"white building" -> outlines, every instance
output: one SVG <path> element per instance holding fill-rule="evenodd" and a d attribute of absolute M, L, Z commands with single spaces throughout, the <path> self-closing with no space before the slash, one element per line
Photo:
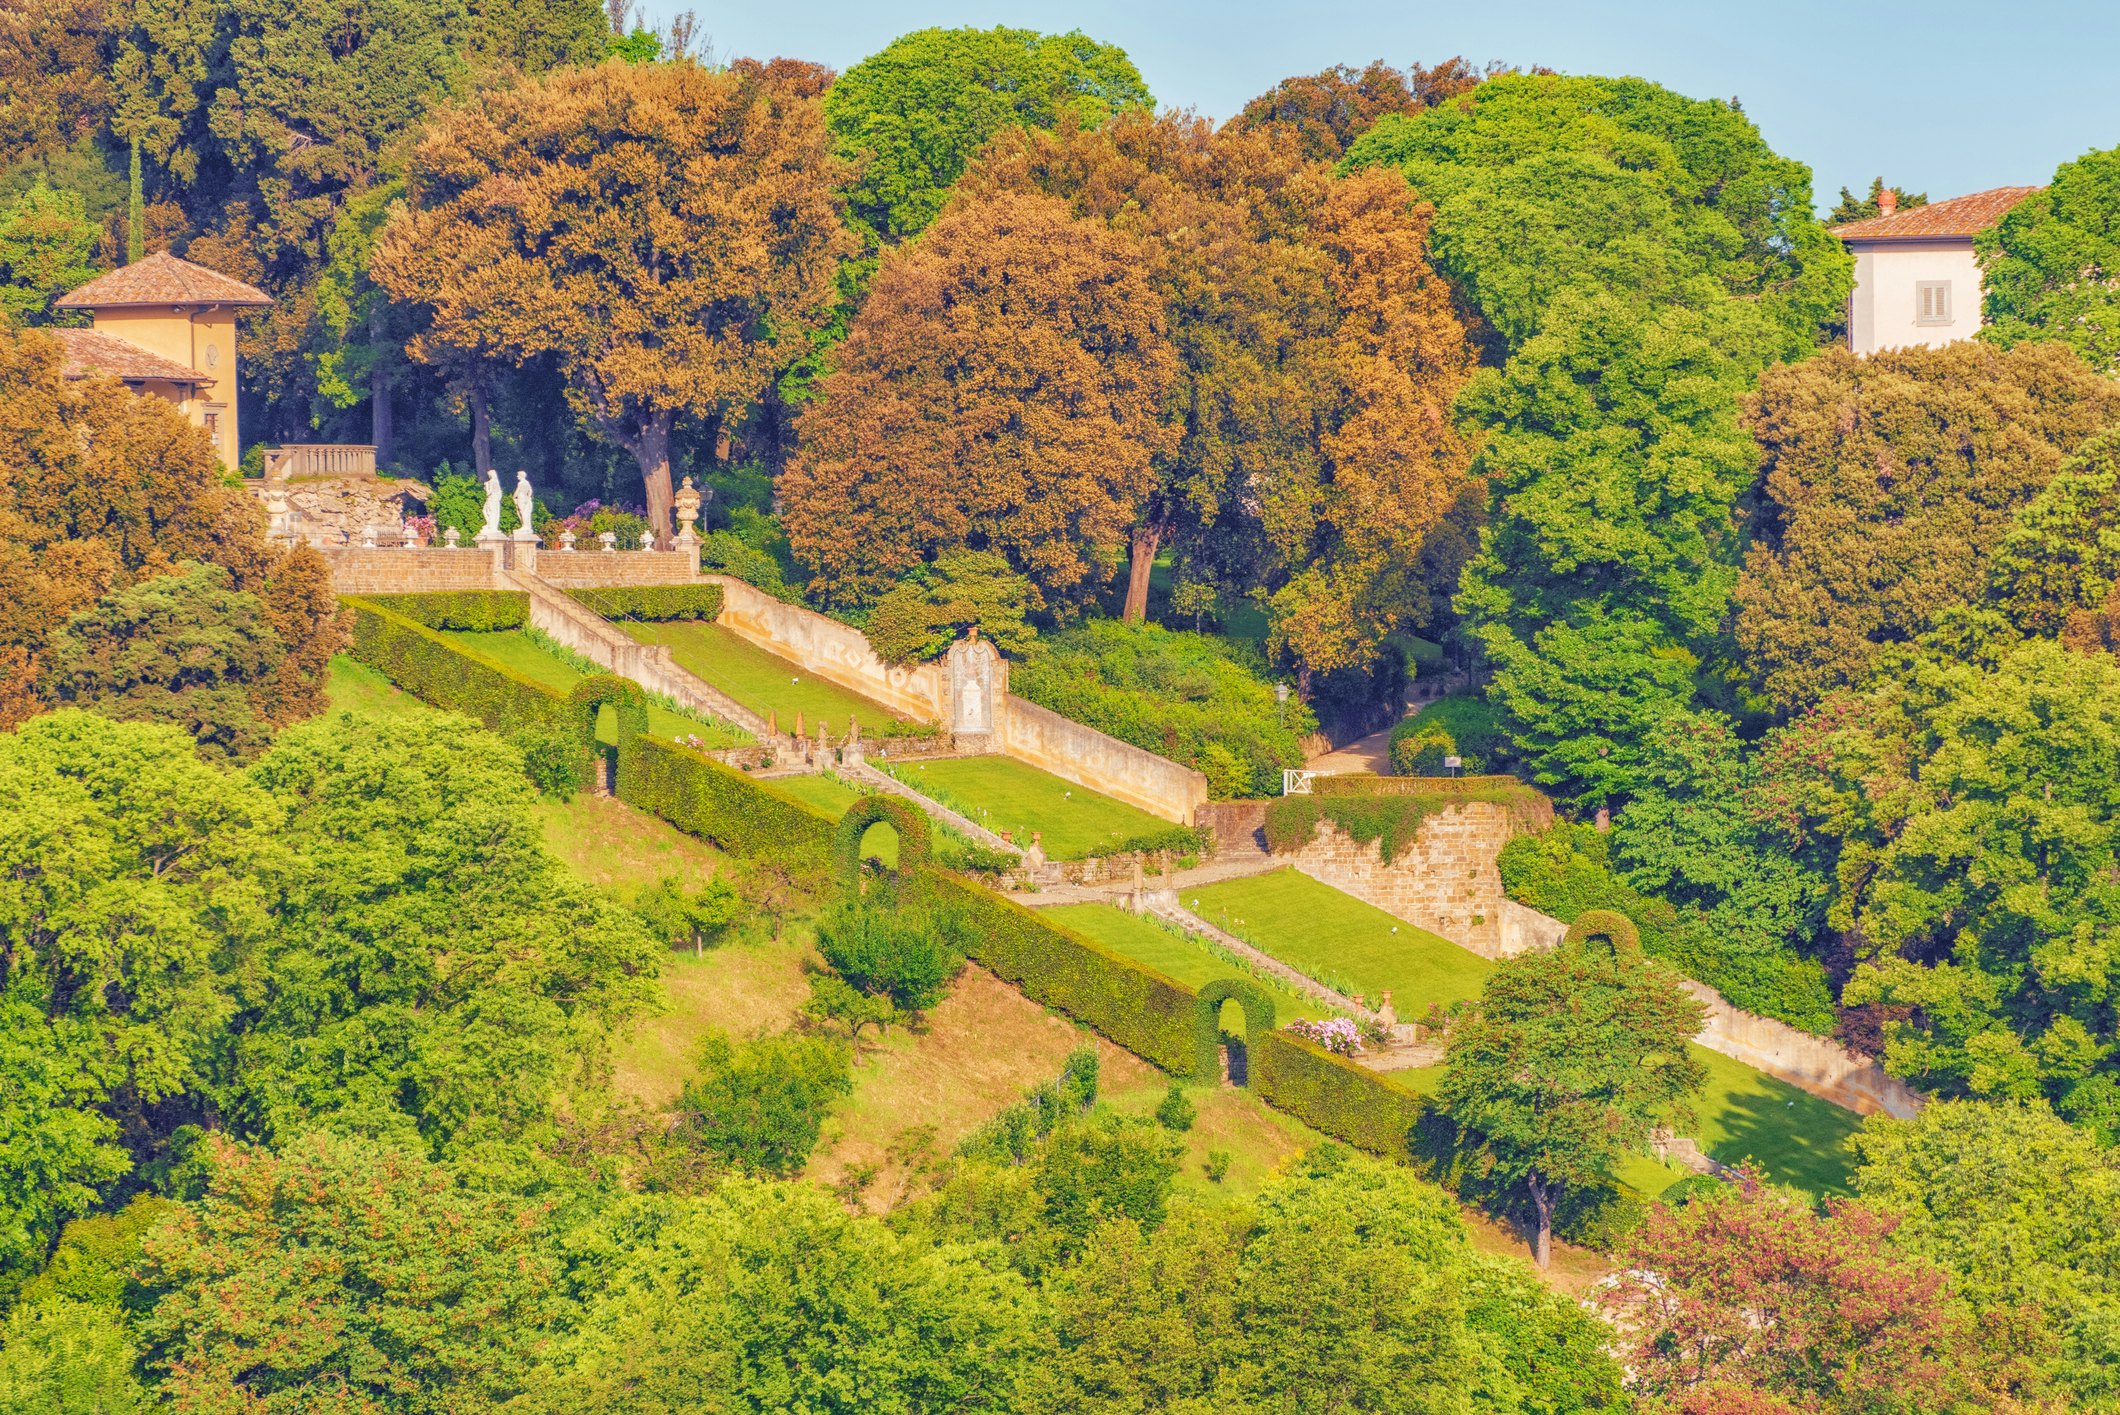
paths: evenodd
<path fill-rule="evenodd" d="M 1859 355 L 1912 346 L 1938 346 L 1974 336 L 1983 325 L 1981 273 L 1974 253 L 1974 236 L 1998 223 L 2011 207 L 2039 187 L 2000 187 L 1897 212 L 1895 194 L 1888 190 L 1881 196 L 1882 215 L 1832 229 L 1855 256 L 1855 279 L 1848 319 L 1850 348 Z"/>

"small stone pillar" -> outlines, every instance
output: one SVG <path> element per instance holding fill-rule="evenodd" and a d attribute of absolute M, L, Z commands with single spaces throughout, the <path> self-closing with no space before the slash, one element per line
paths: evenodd
<path fill-rule="evenodd" d="M 1128 906 L 1131 911 L 1138 913 L 1146 913 L 1146 899 L 1145 876 L 1139 853 L 1134 853 L 1131 858 Z M 1039 838 L 1034 833 L 1034 845 Z"/>
<path fill-rule="evenodd" d="M 777 716 L 777 709 L 769 708 L 766 719 L 766 733 L 768 737 L 778 737 Z"/>
<path fill-rule="evenodd" d="M 1387 1029 L 1395 1027 L 1399 1021 L 1393 1005 L 1391 992 L 1387 990 L 1382 993 L 1377 1012 L 1380 1025 Z"/>
<path fill-rule="evenodd" d="M 794 718 L 793 737 L 799 741 L 806 738 L 804 715 L 802 711 L 798 709 Z"/>
<path fill-rule="evenodd" d="M 865 757 L 858 718 L 850 715 L 848 735 L 841 749 L 841 758 L 843 765 L 856 766 L 863 764 Z"/>
<path fill-rule="evenodd" d="M 283 481 L 267 479 L 264 489 L 264 504 L 268 517 L 268 538 L 275 542 L 294 539 L 292 510 L 286 486 Z"/>

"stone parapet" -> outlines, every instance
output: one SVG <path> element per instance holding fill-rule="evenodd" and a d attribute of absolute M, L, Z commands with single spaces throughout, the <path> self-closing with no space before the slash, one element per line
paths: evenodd
<path fill-rule="evenodd" d="M 491 589 L 498 587 L 493 559 L 477 549 L 404 549 L 320 547 L 318 551 L 331 571 L 333 592 L 342 595 L 433 593 Z"/>

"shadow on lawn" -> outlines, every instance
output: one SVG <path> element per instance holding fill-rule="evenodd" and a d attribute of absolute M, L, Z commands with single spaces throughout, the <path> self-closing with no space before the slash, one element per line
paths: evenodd
<path fill-rule="evenodd" d="M 1713 1157 L 1728 1165 L 1749 1159 L 1763 1166 L 1772 1181 L 1793 1185 L 1818 1195 L 1849 1195 L 1854 1155 L 1847 1141 L 1861 1126 L 1862 1118 L 1800 1091 L 1793 1103 L 1769 1090 L 1725 1094 L 1716 1102 L 1696 1102 L 1696 1112 L 1703 1121 L 1711 1121 L 1723 1132 L 1712 1148 Z"/>

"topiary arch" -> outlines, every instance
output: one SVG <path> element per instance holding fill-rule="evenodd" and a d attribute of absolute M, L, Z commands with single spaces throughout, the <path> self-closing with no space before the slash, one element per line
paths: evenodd
<path fill-rule="evenodd" d="M 837 873 L 848 888 L 857 888 L 860 880 L 863 837 L 872 825 L 885 822 L 894 828 L 899 840 L 898 870 L 902 875 L 927 862 L 930 852 L 930 830 L 927 818 L 921 810 L 891 795 L 869 794 L 851 805 L 841 818 L 834 835 L 833 858 Z"/>
<path fill-rule="evenodd" d="M 592 750 L 595 746 L 597 717 L 600 708 L 606 704 L 613 706 L 617 721 L 617 741 L 621 747 L 633 737 L 645 735 L 648 731 L 645 693 L 639 686 L 627 679 L 609 674 L 598 674 L 585 678 L 569 692 L 568 701 L 574 710 L 584 743 Z"/>
<path fill-rule="evenodd" d="M 1601 938 L 1609 944 L 1615 956 L 1622 959 L 1638 958 L 1642 953 L 1637 928 L 1626 915 L 1610 910 L 1590 910 L 1579 915 L 1564 936 L 1563 945 L 1584 943 L 1593 938 Z"/>
<path fill-rule="evenodd" d="M 1257 1038 L 1272 1031 L 1274 1024 L 1274 1003 L 1264 991 L 1249 981 L 1239 978 L 1225 978 L 1210 982 L 1200 990 L 1195 1010 L 1195 1052 L 1194 1079 L 1202 1083 L 1210 1083 L 1220 1075 L 1220 1015 L 1223 1002 L 1232 999 L 1238 1001 L 1245 1017 L 1247 1050 Z"/>

